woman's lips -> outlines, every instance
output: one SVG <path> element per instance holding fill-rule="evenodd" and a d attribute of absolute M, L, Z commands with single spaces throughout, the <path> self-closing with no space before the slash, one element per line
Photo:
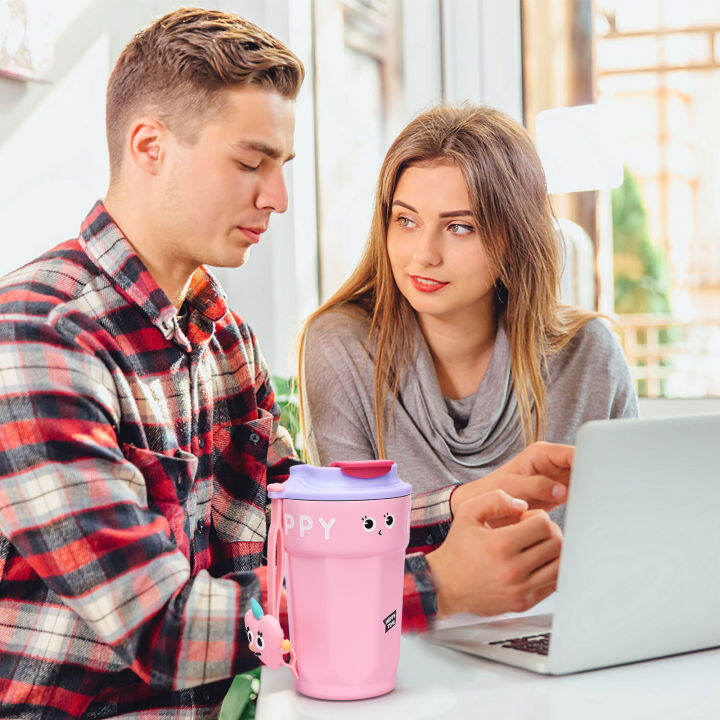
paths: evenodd
<path fill-rule="evenodd" d="M 419 291 L 428 293 L 435 292 L 443 288 L 450 283 L 437 281 L 430 278 L 425 278 L 421 276 L 412 276 L 411 274 L 410 278 L 413 285 Z"/>

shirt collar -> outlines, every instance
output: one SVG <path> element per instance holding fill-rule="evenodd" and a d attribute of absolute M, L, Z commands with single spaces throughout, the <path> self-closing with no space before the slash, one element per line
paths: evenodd
<path fill-rule="evenodd" d="M 86 254 L 114 283 L 126 299 L 139 307 L 168 340 L 176 334 L 177 324 L 177 310 L 164 292 L 157 284 L 130 243 L 108 213 L 102 201 L 98 200 L 82 224 L 79 241 Z M 215 278 L 204 266 L 200 266 L 193 274 L 187 296 L 188 302 L 212 323 L 222 318 L 227 311 L 226 295 Z"/>

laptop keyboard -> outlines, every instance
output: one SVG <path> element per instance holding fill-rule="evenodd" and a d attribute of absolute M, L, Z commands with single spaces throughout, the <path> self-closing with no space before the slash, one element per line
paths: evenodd
<path fill-rule="evenodd" d="M 550 636 L 550 632 L 540 634 L 490 642 L 489 645 L 500 645 L 501 647 L 548 656 Z"/>

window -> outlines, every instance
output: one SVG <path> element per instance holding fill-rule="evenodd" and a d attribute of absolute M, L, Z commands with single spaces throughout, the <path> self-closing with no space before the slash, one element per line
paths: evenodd
<path fill-rule="evenodd" d="M 617 122 L 624 161 L 624 183 L 607 198 L 597 191 L 552 197 L 556 215 L 576 223 L 588 234 L 596 253 L 595 276 L 584 279 L 595 291 L 600 308 L 613 311 L 624 331 L 629 360 L 640 396 L 688 398 L 720 395 L 720 180 L 717 158 L 720 150 L 720 4 L 695 0 L 680 3 L 663 0 L 605 0 L 566 2 L 562 0 L 523 0 L 524 99 L 526 124 L 532 132 L 537 114 L 544 109 L 596 102 L 609 105 Z M 612 262 L 602 262 L 605 247 Z"/>

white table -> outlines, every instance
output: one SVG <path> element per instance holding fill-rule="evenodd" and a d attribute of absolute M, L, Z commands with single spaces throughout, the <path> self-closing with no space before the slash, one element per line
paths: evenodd
<path fill-rule="evenodd" d="M 256 720 L 399 720 L 420 720 L 426 718 L 478 718 L 482 720 L 685 720 L 717 720 L 720 716 L 720 648 L 611 668 L 557 677 L 539 675 L 428 643 L 419 636 L 402 637 L 396 689 L 383 697 L 351 702 L 320 701 L 295 693 L 291 673 L 285 669 L 273 671 L 263 667 L 261 687 Z"/>

